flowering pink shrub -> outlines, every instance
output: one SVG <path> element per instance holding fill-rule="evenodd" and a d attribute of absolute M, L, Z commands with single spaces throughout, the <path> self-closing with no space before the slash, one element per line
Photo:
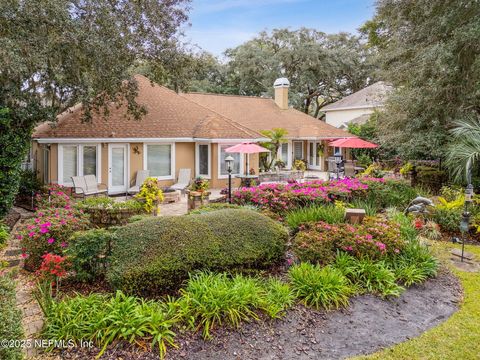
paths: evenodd
<path fill-rule="evenodd" d="M 37 270 L 42 261 L 42 257 L 45 253 L 62 254 L 64 249 L 68 246 L 68 239 L 74 232 L 87 229 L 89 225 L 88 216 L 77 210 L 71 209 L 68 203 L 64 208 L 41 209 L 36 212 L 34 218 L 28 220 L 20 226 L 16 235 L 21 242 L 23 253 L 22 255 L 25 259 L 25 268 L 32 271 Z"/>
<path fill-rule="evenodd" d="M 36 195 L 35 198 L 37 209 L 54 208 L 70 208 L 72 204 L 72 200 L 68 193 L 69 189 L 59 185 L 53 184 L 48 187 L 44 192 Z"/>
<path fill-rule="evenodd" d="M 303 261 L 326 264 L 334 260 L 337 250 L 346 252 L 358 258 L 380 259 L 389 256 L 393 256 L 400 253 L 404 248 L 406 244 L 400 235 L 399 224 L 377 217 L 366 217 L 363 223 L 358 225 L 344 224 L 329 224 L 322 222 L 310 225 L 302 226 L 300 231 L 296 236 L 293 242 L 294 253 Z"/>
<path fill-rule="evenodd" d="M 383 182 L 383 179 L 366 178 L 360 179 L 352 178 L 345 178 L 345 179 L 329 181 L 314 181 L 302 183 L 274 184 L 268 184 L 252 187 L 245 187 L 233 192 L 232 197 L 234 203 L 241 205 L 253 205 L 279 213 L 285 212 L 300 207 L 310 205 L 314 203 L 325 203 L 340 198 L 350 198 L 353 196 L 362 194 L 368 190 L 368 182 Z"/>

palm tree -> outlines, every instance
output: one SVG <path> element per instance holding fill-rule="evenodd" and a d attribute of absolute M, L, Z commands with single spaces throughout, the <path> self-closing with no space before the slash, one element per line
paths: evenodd
<path fill-rule="evenodd" d="M 268 153 L 261 153 L 260 158 L 263 166 L 266 171 L 270 170 L 273 165 L 277 160 L 279 150 L 282 144 L 287 142 L 287 139 L 285 137 L 288 133 L 286 129 L 280 128 L 274 128 L 271 130 L 264 130 L 260 132 L 264 136 L 269 138 L 271 141 L 260 144 L 271 151 L 271 159 L 272 160 L 268 161 Z"/>
<path fill-rule="evenodd" d="M 478 165 L 480 158 L 480 117 L 473 115 L 461 120 L 459 120 L 454 123 L 456 127 L 450 130 L 454 140 L 449 146 L 447 154 L 446 163 L 454 180 L 460 182 L 467 181 L 467 183 L 471 183 L 471 171 L 474 165 Z"/>

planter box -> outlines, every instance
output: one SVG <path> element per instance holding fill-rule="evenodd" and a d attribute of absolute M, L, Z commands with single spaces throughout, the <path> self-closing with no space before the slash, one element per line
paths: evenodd
<path fill-rule="evenodd" d="M 210 192 L 206 192 L 190 191 L 187 190 L 188 202 L 188 211 L 196 209 L 201 206 L 208 203 L 209 202 L 209 198 Z"/>

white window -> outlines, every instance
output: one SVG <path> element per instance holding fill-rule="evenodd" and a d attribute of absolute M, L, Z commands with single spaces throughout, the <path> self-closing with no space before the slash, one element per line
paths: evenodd
<path fill-rule="evenodd" d="M 293 142 L 294 150 L 294 160 L 303 160 L 304 156 L 303 155 L 303 142 L 301 141 L 295 141 Z"/>
<path fill-rule="evenodd" d="M 150 176 L 155 177 L 160 180 L 165 179 L 174 179 L 175 166 L 174 163 L 174 144 L 145 144 L 144 155 L 144 168 L 150 171 Z"/>
<path fill-rule="evenodd" d="M 72 182 L 71 177 L 75 176 L 94 175 L 96 176 L 99 183 L 101 182 L 100 169 L 100 144 L 71 145 L 64 144 L 59 146 L 58 151 L 58 170 L 59 178 L 58 180 L 59 184 L 69 186 L 73 185 Z"/>
<path fill-rule="evenodd" d="M 218 169 L 219 167 L 219 178 L 226 178 L 228 175 L 225 162 L 225 158 L 229 155 L 233 157 L 234 161 L 232 175 L 239 175 L 242 170 L 242 157 L 240 153 L 226 153 L 225 150 L 233 145 L 229 144 L 230 145 L 223 144 L 219 145 L 219 154 L 218 158 L 219 164 Z"/>
<path fill-rule="evenodd" d="M 210 179 L 211 175 L 211 144 L 206 144 L 196 143 L 196 176 L 200 176 L 204 178 Z"/>
<path fill-rule="evenodd" d="M 342 155 L 342 151 L 340 147 L 334 147 L 334 155 L 336 156 L 340 156 Z"/>

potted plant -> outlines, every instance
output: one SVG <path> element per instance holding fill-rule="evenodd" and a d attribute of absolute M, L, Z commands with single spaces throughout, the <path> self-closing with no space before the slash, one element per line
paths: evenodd
<path fill-rule="evenodd" d="M 146 212 L 151 213 L 153 210 L 153 215 L 156 216 L 158 215 L 160 211 L 159 207 L 164 198 L 163 193 L 158 184 L 158 180 L 154 177 L 148 177 L 144 182 L 141 187 L 139 193 L 134 197 L 141 200 L 144 202 L 144 208 Z"/>
<path fill-rule="evenodd" d="M 189 210 L 194 209 L 204 204 L 204 202 L 208 202 L 208 200 L 210 193 L 208 190 L 209 188 L 209 181 L 201 177 L 197 177 L 192 183 L 189 188 L 187 192 L 188 196 L 188 206 Z"/>

